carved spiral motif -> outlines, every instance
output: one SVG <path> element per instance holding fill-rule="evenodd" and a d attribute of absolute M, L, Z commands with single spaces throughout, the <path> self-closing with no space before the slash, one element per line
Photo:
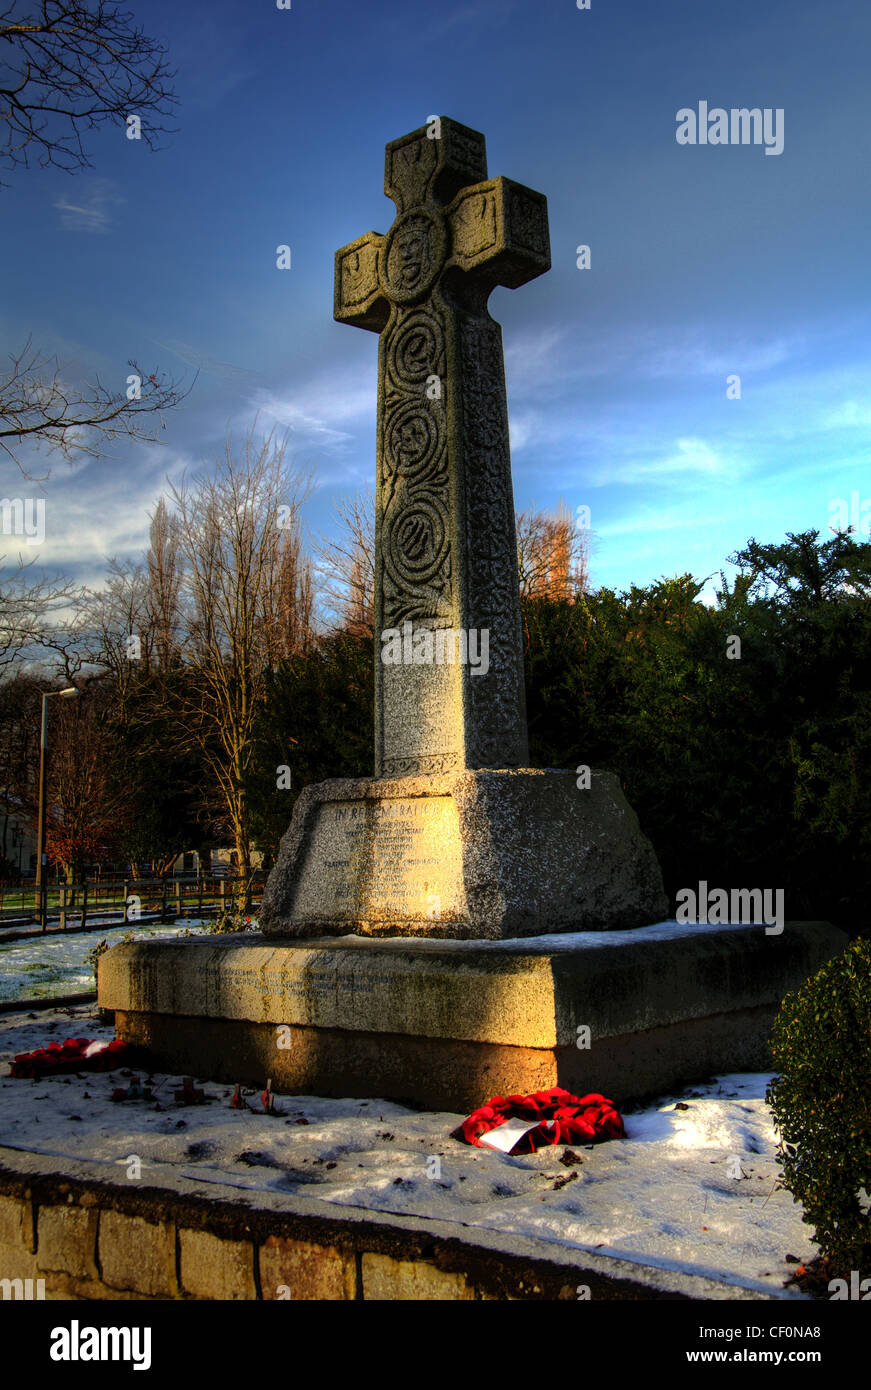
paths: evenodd
<path fill-rule="evenodd" d="M 447 513 L 441 502 L 433 495 L 416 495 L 402 508 L 397 510 L 387 521 L 384 548 L 384 561 L 390 577 L 401 588 L 422 586 L 434 579 L 443 565 L 449 548 L 449 530 Z"/>
<path fill-rule="evenodd" d="M 394 627 L 406 621 L 448 620 L 451 610 L 451 534 L 448 496 L 446 415 L 442 399 L 428 397 L 427 382 L 432 375 L 444 380 L 446 352 L 444 326 L 439 314 L 429 305 L 422 307 L 400 307 L 383 343 L 382 372 L 385 386 L 381 465 L 383 597 L 385 625 Z"/>
<path fill-rule="evenodd" d="M 408 389 L 423 390 L 430 375 L 443 375 L 443 336 L 437 321 L 427 310 L 417 310 L 409 314 L 392 335 L 387 352 L 387 370 L 393 386 L 401 390 Z"/>
<path fill-rule="evenodd" d="M 441 417 L 416 401 L 410 401 L 394 409 L 388 424 L 385 443 L 386 464 L 389 475 L 398 474 L 410 483 L 424 478 L 437 471 L 444 447 L 444 431 Z"/>

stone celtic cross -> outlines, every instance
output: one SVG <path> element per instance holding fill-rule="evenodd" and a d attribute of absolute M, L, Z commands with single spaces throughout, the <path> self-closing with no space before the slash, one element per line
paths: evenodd
<path fill-rule="evenodd" d="M 522 767 L 528 763 L 516 546 L 501 330 L 486 309 L 494 286 L 517 287 L 550 269 L 546 198 L 505 178 L 488 179 L 484 135 L 446 118 L 431 124 L 386 145 L 385 193 L 395 202 L 397 217 L 386 236 L 371 232 L 336 252 L 335 319 L 379 333 L 375 622 L 376 644 L 375 774 L 380 777 L 443 773 L 461 769 Z M 384 664 L 382 636 L 400 633 L 402 661 Z"/>

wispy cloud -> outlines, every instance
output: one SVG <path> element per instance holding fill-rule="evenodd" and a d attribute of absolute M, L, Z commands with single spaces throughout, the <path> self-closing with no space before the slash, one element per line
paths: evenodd
<path fill-rule="evenodd" d="M 45 489 L 46 533 L 39 559 L 46 571 L 59 570 L 87 583 L 105 574 L 106 556 L 139 556 L 147 543 L 149 515 L 159 495 L 165 491 L 167 475 L 177 480 L 185 469 L 196 468 L 195 455 L 144 444 L 130 450 L 127 467 L 118 469 L 117 460 L 82 460 L 73 471 L 65 465 L 57 467 Z"/>
<path fill-rule="evenodd" d="M 154 340 L 156 346 L 170 352 L 188 365 L 193 366 L 197 371 L 208 372 L 226 381 L 243 383 L 256 378 L 258 374 L 248 369 L 213 359 L 202 353 L 194 346 L 178 339 L 170 339 L 165 341 Z"/>
<path fill-rule="evenodd" d="M 330 368 L 292 392 L 266 388 L 255 391 L 248 401 L 249 423 L 251 414 L 289 430 L 294 436 L 296 445 L 347 446 L 354 438 L 358 429 L 369 423 L 374 427 L 377 402 L 375 380 L 362 382 L 359 368 L 340 370 Z"/>
<path fill-rule="evenodd" d="M 866 401 L 847 400 L 826 415 L 823 422 L 824 426 L 831 429 L 852 428 L 861 428 L 866 429 L 871 427 L 871 405 Z"/>
<path fill-rule="evenodd" d="M 509 425 L 510 447 L 512 452 L 520 452 L 534 436 L 534 430 L 533 419 L 528 415 L 517 417 L 509 416 Z"/>
<path fill-rule="evenodd" d="M 492 25 L 494 17 L 494 6 L 488 3 L 466 4 L 440 15 L 431 21 L 428 32 L 432 34 L 443 35 L 460 27 L 465 29 L 485 23 Z M 511 12 L 517 8 L 518 0 L 501 0 L 498 16 L 504 19 Z"/>
<path fill-rule="evenodd" d="M 74 200 L 64 197 L 57 199 L 54 205 L 60 214 L 60 225 L 65 230 L 97 234 L 108 234 L 112 225 L 112 209 L 126 201 L 111 181 L 106 179 L 92 179 L 81 184 L 83 192 Z"/>
<path fill-rule="evenodd" d="M 728 330 L 720 329 L 717 343 L 712 342 L 712 334 L 694 330 L 672 335 L 661 328 L 651 328 L 636 338 L 637 361 L 644 374 L 652 377 L 725 376 L 730 373 L 759 373 L 773 369 L 797 358 L 805 351 L 807 343 L 806 335 L 796 335 L 755 342 L 739 337 L 730 338 Z"/>
<path fill-rule="evenodd" d="M 571 325 L 564 324 L 542 329 L 537 329 L 512 334 L 505 346 L 505 367 L 507 376 L 516 389 L 525 390 L 545 384 L 554 386 L 566 376 L 565 352 L 561 350 L 571 332 Z"/>
<path fill-rule="evenodd" d="M 731 461 L 727 464 L 702 438 L 678 438 L 674 448 L 664 457 L 632 461 L 617 470 L 617 481 L 635 481 L 645 478 L 660 477 L 678 474 L 735 475 L 734 465 Z"/>
<path fill-rule="evenodd" d="M 664 511 L 648 508 L 636 515 L 595 527 L 596 534 L 607 539 L 676 531 L 699 530 L 717 525 L 722 520 L 720 512 L 700 516 L 694 502 L 690 502 L 685 509 L 669 509 Z"/>

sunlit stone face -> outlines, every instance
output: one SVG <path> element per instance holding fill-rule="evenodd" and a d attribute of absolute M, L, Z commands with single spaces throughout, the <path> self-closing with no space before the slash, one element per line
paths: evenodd
<path fill-rule="evenodd" d="M 456 805 L 449 795 L 330 803 L 319 807 L 311 842 L 316 851 L 308 856 L 296 894 L 295 915 L 301 920 L 357 921 L 365 917 L 376 934 L 380 924 L 437 921 L 443 914 L 466 916 L 459 823 Z"/>

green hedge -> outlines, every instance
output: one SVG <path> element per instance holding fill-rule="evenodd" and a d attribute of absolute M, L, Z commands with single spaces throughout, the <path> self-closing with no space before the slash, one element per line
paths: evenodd
<path fill-rule="evenodd" d="M 780 1137 L 778 1160 L 782 1168 L 781 1182 L 804 1207 L 804 1220 L 814 1227 L 814 1236 L 835 1275 L 848 1278 L 851 1271 L 871 1276 L 871 941 L 859 939 L 784 1000 L 774 1026 L 771 1043 L 777 1075 L 767 1091 Z"/>

